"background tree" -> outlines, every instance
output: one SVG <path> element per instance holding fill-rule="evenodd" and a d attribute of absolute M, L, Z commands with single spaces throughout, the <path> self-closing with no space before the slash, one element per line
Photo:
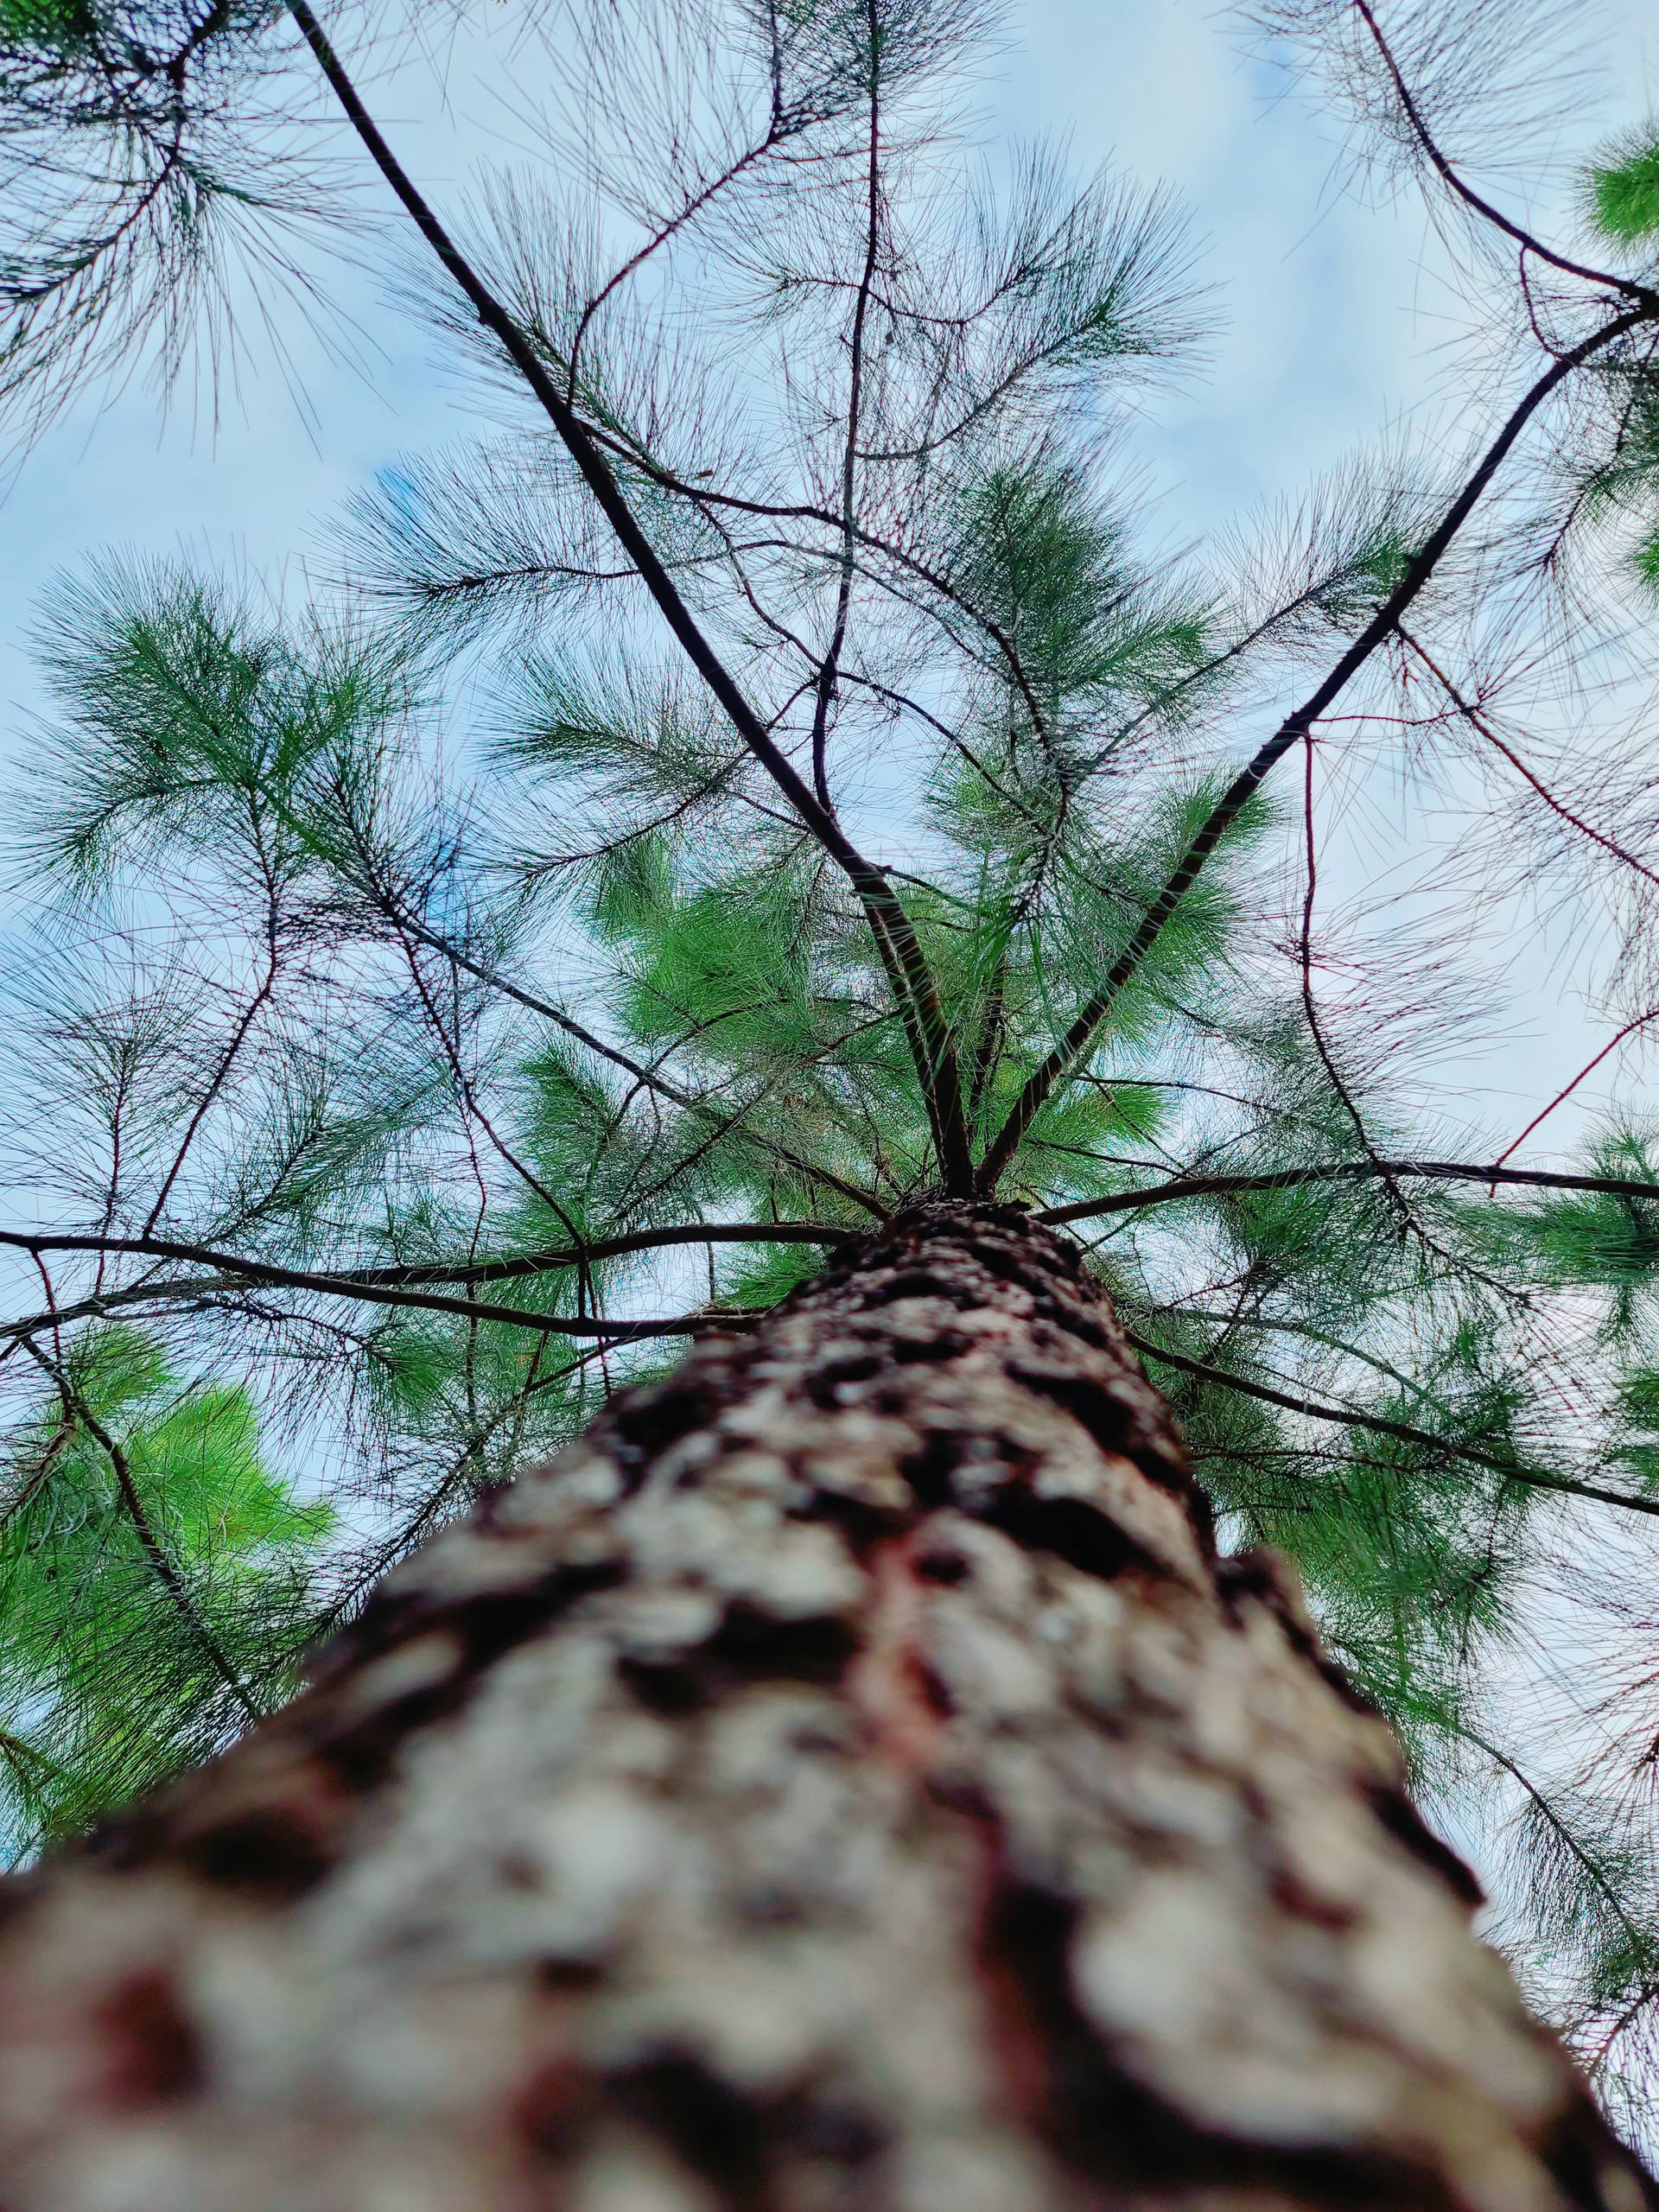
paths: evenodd
<path fill-rule="evenodd" d="M 1002 1309 L 1001 1281 L 1063 1314 L 1084 1406 L 1091 1356 L 1134 1409 L 1089 1432 L 1144 1479 L 1169 1457 L 1156 1405 L 1113 1367 L 1087 1294 L 1007 1204 L 1086 1238 L 1088 1273 L 1168 1394 L 1229 1553 L 1268 1540 L 1294 1560 L 1345 1678 L 1389 1716 L 1421 1791 L 1475 1821 L 1497 1774 L 1538 1988 L 1616 2094 L 1640 2095 L 1659 1984 L 1659 1870 L 1649 1818 L 1657 1178 L 1640 1120 L 1569 1174 L 1517 1164 L 1402 1081 L 1402 1052 L 1427 1023 L 1441 1033 L 1486 987 L 1471 941 L 1524 879 L 1614 918 L 1622 1034 L 1651 1018 L 1649 778 L 1630 685 L 1654 563 L 1659 216 L 1647 137 L 1585 172 L 1583 241 L 1536 238 L 1468 181 L 1549 113 L 1537 8 L 1259 9 L 1251 16 L 1352 120 L 1363 160 L 1418 173 L 1464 257 L 1477 403 L 1468 451 L 1398 445 L 1365 457 L 1204 560 L 1160 553 L 1142 526 L 1128 413 L 1149 379 L 1192 359 L 1205 314 L 1175 211 L 1114 177 L 1072 180 L 1041 149 L 976 168 L 954 106 L 963 62 L 995 27 L 957 0 L 563 14 L 547 26 L 543 159 L 491 179 L 452 227 L 398 166 L 306 0 L 283 11 L 62 11 L 6 20 L 17 241 L 8 354 L 25 426 L 79 368 L 147 343 L 177 362 L 211 289 L 220 231 L 305 217 L 329 180 L 295 170 L 309 68 L 336 101 L 414 238 L 404 297 L 431 317 L 500 418 L 483 440 L 385 476 L 357 504 L 334 598 L 295 613 L 184 568 L 105 561 L 49 595 L 41 626 L 60 716 L 35 750 L 16 814 L 37 930 L 14 994 L 13 1160 L 46 1224 L 5 1232 L 28 1289 L 3 1332 L 16 1400 L 3 1542 L 0 1769 L 19 1853 L 194 1762 L 289 1695 L 321 1630 L 363 1618 L 359 1654 L 410 1643 L 405 1599 L 367 1596 L 434 1529 L 578 1430 L 697 1337 L 696 1376 L 622 1401 L 588 1459 L 662 1457 L 665 1402 L 715 1435 L 757 1362 L 795 1360 L 779 1416 L 847 1406 L 823 1450 L 855 1457 L 859 1395 L 950 1333 L 931 1308 L 909 1359 L 883 1301 Z M 1323 932 L 1319 862 L 1337 778 L 1382 753 L 1408 771 L 1414 804 L 1485 803 L 1448 927 L 1421 901 L 1366 966 Z M 995 1898 L 981 1964 L 1024 1978 L 1039 2060 L 1066 2076 L 1064 1885 L 1020 1875 Z M 1189 1540 L 980 1516 L 1056 1574 L 1096 1579 L 1143 1552 L 1179 1583 Z M 1255 2142 L 1268 2184 L 1325 2202 L 1236 2111 L 1181 2108 L 1183 2186 L 1224 2134 Z M 1454 2174 L 1449 2137 L 1414 2120 L 1408 2201 L 1522 2202 Z M 1599 1638 L 1629 1679 L 1564 1758 L 1560 1697 Z M 971 1567 L 971 1482 L 912 1448 L 910 1483 Z M 1536 2122 L 1563 2202 L 1635 2202 Z M 967 1394 L 957 1428 L 1013 1451 L 1033 1415 Z M 632 1655 L 664 1724 L 711 1688 Z M 733 1583 L 726 1643 L 748 1618 L 814 1603 Z M 876 1701 L 896 1742 L 925 1719 L 902 1669 Z M 810 1682 L 835 1661 L 833 1633 L 766 1664 Z M 1005 1827 L 1044 1792 L 977 1774 Z M 478 1545 L 460 1536 L 401 1586 L 431 1591 Z M 151 2051 L 171 2033 L 171 1995 L 134 1999 Z M 1105 2154 L 1045 2122 L 1052 2154 L 1086 2171 Z M 1058 2107 L 1111 2106 L 1103 2075 L 1049 2093 Z M 280 1773 L 282 1723 L 231 1774 Z"/>

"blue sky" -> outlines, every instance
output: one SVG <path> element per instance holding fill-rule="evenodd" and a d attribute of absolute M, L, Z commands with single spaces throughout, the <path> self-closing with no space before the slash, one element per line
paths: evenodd
<path fill-rule="evenodd" d="M 1225 316 L 1208 378 L 1154 404 L 1137 443 L 1161 493 L 1156 529 L 1166 543 L 1199 542 L 1230 514 L 1299 486 L 1384 426 L 1433 418 L 1457 426 L 1440 343 L 1453 327 L 1440 249 L 1417 202 L 1370 207 L 1332 188 L 1334 131 L 1261 61 L 1243 55 L 1205 0 L 1027 0 L 980 89 L 990 136 L 1067 136 L 1080 166 L 1111 156 L 1135 175 L 1170 182 L 1191 207 Z M 358 365 L 347 365 L 281 298 L 265 302 L 290 358 L 285 370 L 252 326 L 238 375 L 216 394 L 179 392 L 165 423 L 142 381 L 99 405 L 90 398 L 61 419 L 29 460 L 0 509 L 0 760 L 20 757 L 40 698 L 25 642 L 32 606 L 49 573 L 109 544 L 194 554 L 302 593 L 329 515 L 378 468 L 467 429 L 454 386 L 433 365 L 428 340 L 385 299 L 372 269 L 329 270 L 341 329 L 355 325 Z M 485 62 L 478 75 L 454 68 L 442 92 L 424 65 L 409 66 L 374 91 L 380 115 L 410 164 L 442 204 L 499 142 L 489 63 L 511 60 L 510 10 L 474 19 L 466 58 Z M 1659 100 L 1659 27 L 1649 0 L 1611 0 L 1605 9 L 1608 97 L 1593 115 L 1563 114 L 1561 148 L 1578 150 Z M 1608 1031 L 1555 984 L 1516 1010 L 1516 1039 L 1477 1079 L 1522 1103 Z"/>
<path fill-rule="evenodd" d="M 1432 392 L 1440 294 L 1438 251 L 1417 204 L 1372 209 L 1331 189 L 1333 131 L 1260 61 L 1243 56 L 1207 0 L 1025 0 L 980 92 L 991 136 L 1065 135 L 1081 167 L 1110 157 L 1137 176 L 1170 182 L 1192 208 L 1226 315 L 1210 380 L 1160 407 L 1147 442 L 1181 529 L 1199 531 L 1234 509 L 1294 486 Z M 13 657 L 41 575 L 92 546 L 118 541 L 166 550 L 188 543 L 272 571 L 301 556 L 337 500 L 399 452 L 454 434 L 455 394 L 432 366 L 424 337 L 401 320 L 365 270 L 330 274 L 334 299 L 360 331 L 360 369 L 334 361 L 297 312 L 280 299 L 270 305 L 307 404 L 296 406 L 283 372 L 251 325 L 241 375 L 216 395 L 178 393 L 165 426 L 143 383 L 101 407 L 89 395 L 35 450 L 0 512 L 0 632 L 6 697 L 28 686 Z M 405 67 L 377 102 L 402 154 L 439 199 L 464 183 L 496 140 L 487 72 L 441 99 L 426 69 Z M 1565 141 L 1580 145 L 1659 101 L 1659 22 L 1648 0 L 1586 3 L 1607 25 L 1609 97 L 1591 118 L 1563 117 Z"/>

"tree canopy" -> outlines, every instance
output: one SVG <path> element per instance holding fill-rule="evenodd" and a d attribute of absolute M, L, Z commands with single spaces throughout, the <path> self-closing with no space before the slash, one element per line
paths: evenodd
<path fill-rule="evenodd" d="M 1602 948 L 1609 1049 L 1659 1014 L 1648 698 L 1659 570 L 1659 138 L 1649 130 L 1584 156 L 1572 236 L 1535 235 L 1513 210 L 1572 53 L 1574 13 L 1516 0 L 1262 0 L 1235 18 L 1345 124 L 1362 182 L 1421 193 L 1467 281 L 1455 431 L 1389 439 L 1216 544 L 1172 554 L 1134 464 L 1136 412 L 1163 381 L 1197 376 L 1217 308 L 1180 211 L 1158 189 L 972 142 L 962 86 L 1000 23 L 979 0 L 742 0 L 527 8 L 537 156 L 439 210 L 410 181 L 355 81 L 384 25 L 218 0 L 0 0 L 5 392 L 24 438 L 86 378 L 148 364 L 166 380 L 213 334 L 232 253 L 304 287 L 294 238 L 333 225 L 353 162 L 378 181 L 398 258 L 387 311 L 424 316 L 486 416 L 482 433 L 382 473 L 338 523 L 334 582 L 297 605 L 200 566 L 103 553 L 46 592 L 36 631 L 54 712 L 27 741 L 7 817 L 22 920 L 8 974 L 10 1302 L 0 1334 L 10 1424 L 0 1503 L 0 1827 L 21 1856 L 224 1743 L 290 1692 L 303 1649 L 421 1537 L 578 1428 L 612 1389 L 776 1301 L 843 1243 L 924 1195 L 1014 1200 L 1080 1237 L 1184 1427 L 1229 1543 L 1270 1541 L 1296 1560 L 1332 1653 L 1402 1733 L 1423 1795 L 1509 1853 L 1505 1930 L 1614 2096 L 1639 2097 L 1659 2047 L 1653 1520 L 1659 1512 L 1659 1125 L 1632 1108 L 1565 1166 L 1534 1167 L 1541 1138 L 1484 1125 L 1413 1077 L 1425 1043 L 1478 1033 L 1532 913 L 1578 916 Z M 1385 775 L 1414 817 L 1455 812 L 1462 838 L 1357 938 L 1319 873 L 1335 817 Z"/>

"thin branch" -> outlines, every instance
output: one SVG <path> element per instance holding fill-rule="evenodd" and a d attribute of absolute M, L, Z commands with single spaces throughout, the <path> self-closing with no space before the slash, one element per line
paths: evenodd
<path fill-rule="evenodd" d="M 30 1769 L 39 1774 L 61 1779 L 67 1777 L 67 1770 L 22 1738 L 3 1729 L 0 1729 L 0 1758 L 3 1758 L 21 1777 Z"/>
<path fill-rule="evenodd" d="M 828 778 L 827 753 L 831 708 L 836 699 L 850 612 L 855 567 L 854 554 L 859 432 L 863 403 L 866 330 L 880 238 L 880 41 L 874 0 L 867 0 L 866 13 L 869 40 L 869 117 L 865 258 L 855 303 L 849 344 L 849 389 L 841 484 L 842 543 L 831 638 L 817 671 L 810 746 L 814 789 L 821 807 L 833 817 L 835 810 Z M 908 986 L 902 951 L 880 906 L 861 893 L 865 917 L 904 1020 L 912 1053 L 919 1070 L 927 1066 L 931 1042 L 925 1018 Z M 953 1147 L 967 1160 L 969 1139 L 966 1125 L 959 1131 L 946 1128 L 935 1085 L 925 1081 L 922 1087 L 937 1154 L 949 1182 L 954 1178 L 950 1161 Z"/>
<path fill-rule="evenodd" d="M 583 307 L 569 344 L 566 395 L 573 409 L 576 404 L 579 356 L 588 329 L 607 300 L 664 245 L 670 242 L 728 187 L 789 136 L 776 101 L 765 137 L 748 146 L 721 173 L 683 204 L 674 215 L 662 222 L 640 247 L 613 272 Z"/>
<path fill-rule="evenodd" d="M 583 424 L 596 446 L 605 448 L 645 475 L 658 488 L 694 503 L 709 522 L 708 508 L 716 506 L 767 519 L 811 523 L 842 535 L 846 524 L 834 511 L 804 501 L 785 502 L 760 500 L 682 479 L 634 444 L 597 424 Z M 851 533 L 857 544 L 910 574 L 985 634 L 1006 664 L 1039 734 L 1046 732 L 1046 717 L 1013 638 L 994 618 L 973 604 L 949 578 L 926 561 L 854 521 Z M 862 570 L 906 605 L 919 605 L 871 569 Z M 788 539 L 779 539 L 776 546 L 795 552 L 804 550 Z M 756 540 L 752 550 L 760 550 L 773 541 Z"/>
<path fill-rule="evenodd" d="M 1447 696 L 1457 713 L 1504 758 L 1555 814 L 1618 861 L 1659 887 L 1659 874 L 1560 801 L 1497 732 L 1479 706 L 1465 697 L 1452 677 L 1441 668 L 1417 638 L 1402 625 L 1398 633 L 1402 643 L 1425 666 Z"/>
<path fill-rule="evenodd" d="M 410 974 L 454 1080 L 463 1109 L 476 1120 L 496 1154 L 547 1207 L 568 1235 L 574 1239 L 578 1236 L 575 1223 L 553 1192 L 499 1133 L 478 1098 L 476 1088 L 467 1073 L 460 1051 L 429 989 L 408 934 L 398 931 Z M 486 1203 L 480 1174 L 480 1204 Z M 479 1173 L 475 1154 L 474 1173 Z"/>
<path fill-rule="evenodd" d="M 143 1224 L 144 1233 L 151 1232 L 163 1215 L 173 1188 L 202 1124 L 229 1077 L 242 1047 L 257 1019 L 275 991 L 279 969 L 278 941 L 274 913 L 267 929 L 268 953 L 265 972 L 258 988 L 238 1020 L 203 1094 L 192 1114 Z"/>
<path fill-rule="evenodd" d="M 1473 1729 L 1455 1721 L 1440 1723 L 1453 1735 L 1474 1745 L 1505 1770 L 1522 1788 L 1556 1836 L 1587 1876 L 1638 1952 L 1646 1946 L 1603 1869 L 1572 1834 L 1571 1828 L 1514 1759 Z"/>
<path fill-rule="evenodd" d="M 1111 733 L 1106 742 L 1083 765 L 1079 781 L 1095 774 L 1137 728 L 1166 709 L 1189 690 L 1208 680 L 1306 607 L 1316 604 L 1322 591 L 1328 588 L 1328 578 L 1309 585 L 1254 624 L 1231 644 L 1188 671 Z"/>
<path fill-rule="evenodd" d="M 54 1382 L 67 1414 L 72 1414 L 101 1448 L 111 1466 L 124 1507 L 149 1567 L 180 1613 L 192 1637 L 228 1688 L 250 1725 L 257 1726 L 264 1718 L 202 1618 L 193 1597 L 157 1535 L 137 1487 L 129 1459 L 123 1447 L 69 1381 L 67 1374 L 29 1339 L 23 1348 Z"/>
<path fill-rule="evenodd" d="M 485 1446 L 503 1424 L 521 1416 L 531 1397 L 567 1380 L 603 1357 L 605 1347 L 598 1344 L 561 1367 L 539 1376 L 533 1372 L 522 1389 L 466 1439 L 451 1467 L 397 1532 L 380 1545 L 366 1565 L 360 1565 L 349 1588 L 341 1591 L 317 1622 L 316 1635 L 321 1639 L 337 1628 L 365 1589 L 372 1588 L 420 1538 L 460 1487 L 465 1462 Z"/>
<path fill-rule="evenodd" d="M 75 1427 L 73 1418 L 66 1411 L 51 1436 L 47 1440 L 34 1467 L 0 1512 L 0 1526 L 27 1510 L 48 1479 L 55 1465 L 74 1438 Z M 61 1345 L 54 1338 L 54 1350 L 61 1362 Z"/>
<path fill-rule="evenodd" d="M 1313 694 L 1291 714 L 1230 785 L 1198 831 L 1098 989 L 1082 1006 L 1065 1035 L 1033 1071 L 981 1164 L 979 1188 L 991 1195 L 1031 1123 L 1058 1083 L 1079 1059 L 1213 851 L 1280 759 L 1320 718 L 1398 624 L 1420 594 L 1531 418 L 1559 386 L 1597 353 L 1645 321 L 1659 318 L 1659 298 L 1622 314 L 1551 365 L 1516 404 L 1433 533 L 1408 563 L 1397 587 Z"/>
<path fill-rule="evenodd" d="M 61 1234 L 36 1237 L 16 1231 L 0 1231 L 0 1245 L 27 1250 L 126 1250 L 156 1256 L 204 1260 L 231 1281 L 175 1285 L 176 1295 L 199 1295 L 246 1281 L 376 1304 L 456 1314 L 464 1319 L 496 1322 L 553 1334 L 603 1337 L 619 1339 L 695 1334 L 706 1328 L 747 1325 L 748 1314 L 695 1313 L 670 1319 L 610 1320 L 550 1315 L 340 1274 L 306 1270 L 182 1245 L 163 1239 L 127 1239 L 123 1245 L 93 1236 Z M 0 1325 L 0 1338 L 31 1339 L 35 1332 L 66 1316 L 60 1312 Z M 121 1298 L 118 1293 L 90 1300 L 81 1311 L 101 1312 Z M 138 1286 L 151 1298 L 161 1294 L 157 1286 Z"/>
<path fill-rule="evenodd" d="M 1329 1049 L 1317 1007 L 1313 982 L 1313 920 L 1318 886 L 1318 874 L 1313 779 L 1314 741 L 1311 729 L 1302 734 L 1305 760 L 1304 802 L 1304 844 L 1305 880 L 1299 943 L 1300 983 L 1304 1015 L 1320 1063 L 1370 1160 L 1384 1174 L 1358 1109 Z M 1397 1200 L 1398 1194 L 1389 1181 L 1389 1197 Z"/>
<path fill-rule="evenodd" d="M 1386 67 L 1408 123 L 1428 161 L 1450 190 L 1475 213 L 1534 256 L 1560 272 L 1618 293 L 1637 302 L 1649 316 L 1659 312 L 1659 293 L 1633 279 L 1581 264 L 1555 251 L 1469 186 L 1435 142 L 1368 0 L 1352 0 Z"/>
<path fill-rule="evenodd" d="M 1382 1179 L 1403 1231 L 1415 1236 L 1426 1249 L 1452 1266 L 1463 1265 L 1421 1224 L 1386 1163 L 1378 1156 L 1358 1106 L 1332 1053 L 1319 1013 L 1313 988 L 1313 921 L 1318 882 L 1313 770 L 1315 741 L 1311 728 L 1304 733 L 1305 774 L 1304 803 L 1305 851 L 1305 883 L 1299 946 L 1301 995 L 1305 1018 L 1322 1066 L 1368 1158 Z M 1502 1296 L 1513 1299 L 1518 1295 L 1512 1287 L 1471 1266 L 1468 1273 Z"/>
<path fill-rule="evenodd" d="M 592 434 L 550 377 L 528 337 L 467 261 L 404 168 L 368 111 L 308 0 L 286 0 L 290 13 L 362 145 L 443 268 L 507 355 L 550 420 L 629 559 L 678 642 L 748 749 L 860 894 L 881 910 L 927 1043 L 916 1071 L 923 1090 L 935 1103 L 944 1146 L 942 1166 L 948 1186 L 962 1196 L 972 1190 L 973 1173 L 954 1049 L 929 966 L 906 911 L 881 869 L 864 856 L 797 772 L 716 652 L 636 518 Z"/>
<path fill-rule="evenodd" d="M 1624 1178 L 1579 1175 L 1552 1171 L 1514 1169 L 1502 1166 L 1380 1159 L 1330 1163 L 1261 1173 L 1180 1177 L 1160 1185 L 1078 1201 L 1038 1212 L 1033 1218 L 1051 1225 L 1196 1198 L 1294 1189 L 1330 1182 L 1387 1176 L 1540 1187 L 1647 1200 L 1659 1200 L 1659 1183 Z"/>
<path fill-rule="evenodd" d="M 1230 1332 L 1238 1328 L 1291 1336 L 1343 1354 L 1373 1370 L 1427 1404 L 1433 1405 L 1433 1394 L 1421 1382 L 1376 1354 L 1350 1341 L 1302 1321 L 1237 1310 L 1231 1315 L 1220 1315 L 1182 1303 L 1176 1310 L 1183 1319 L 1224 1325 Z"/>
<path fill-rule="evenodd" d="M 1659 1016 L 1659 1005 L 1626 1022 L 1604 1046 L 1555 1095 L 1499 1156 L 1499 1165 L 1507 1160 L 1557 1108 L 1566 1102 L 1594 1070 L 1616 1050 L 1624 1039 Z"/>
<path fill-rule="evenodd" d="M 860 457 L 876 463 L 905 464 L 926 461 L 982 421 L 1022 379 L 1088 334 L 1095 324 L 1091 312 L 1074 327 L 1065 329 L 1039 346 L 1033 347 L 1014 363 L 946 429 L 931 432 L 913 447 L 864 448 Z"/>
<path fill-rule="evenodd" d="M 716 1109 L 661 1073 L 658 1064 L 646 1065 L 607 1042 L 556 1006 L 471 957 L 454 943 L 370 892 L 369 895 L 388 918 L 476 979 L 556 1026 L 571 1039 L 630 1075 L 637 1084 L 692 1115 L 718 1118 Z M 876 1197 L 818 1165 L 804 1160 L 764 1135 L 741 1128 L 736 1119 L 728 1120 L 727 1131 L 779 1160 L 790 1169 L 843 1197 L 880 1222 L 886 1220 L 887 1210 Z"/>
<path fill-rule="evenodd" d="M 1141 1356 L 1256 1400 L 1309 1418 L 1395 1438 L 1478 1466 L 1528 1486 L 1589 1499 L 1644 1515 L 1659 1516 L 1659 1500 L 1618 1492 L 1567 1477 L 1553 1476 L 1520 1467 L 1511 1461 L 1388 1417 L 1332 1406 L 1281 1391 L 1171 1351 L 1126 1330 L 1126 1339 Z"/>

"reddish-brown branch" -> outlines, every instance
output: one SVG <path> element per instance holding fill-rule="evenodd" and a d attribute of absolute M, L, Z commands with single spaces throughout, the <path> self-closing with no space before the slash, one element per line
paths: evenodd
<path fill-rule="evenodd" d="M 1465 697 L 1459 687 L 1414 634 L 1402 626 L 1399 632 L 1402 643 L 1421 661 L 1440 686 L 1459 715 L 1499 753 L 1516 771 L 1552 811 L 1620 862 L 1659 887 L 1659 874 L 1615 840 L 1581 817 L 1558 798 L 1515 749 L 1500 735 L 1483 710 L 1472 701 Z"/>
<path fill-rule="evenodd" d="M 1531 1135 L 1627 1038 L 1659 1016 L 1659 1005 L 1626 1022 L 1615 1034 L 1535 1116 L 1498 1158 L 1500 1166 Z"/>
<path fill-rule="evenodd" d="M 1564 274 L 1620 294 L 1639 303 L 1647 315 L 1659 314 L 1659 294 L 1635 279 L 1581 264 L 1554 250 L 1507 215 L 1466 182 L 1434 140 L 1368 0 L 1352 0 L 1384 64 L 1408 123 L 1429 162 L 1449 189 L 1469 208 L 1535 257 Z"/>
<path fill-rule="evenodd" d="M 849 622 L 855 570 L 854 551 L 858 441 L 863 400 L 866 328 L 880 247 L 880 123 L 879 35 L 874 0 L 867 0 L 866 15 L 869 40 L 869 113 L 865 257 L 855 296 L 849 346 L 849 383 L 846 429 L 841 475 L 842 548 L 832 635 L 818 671 L 811 735 L 811 755 L 815 790 L 823 807 L 834 811 L 828 783 L 826 750 L 830 709 L 836 694 L 838 672 Z"/>

